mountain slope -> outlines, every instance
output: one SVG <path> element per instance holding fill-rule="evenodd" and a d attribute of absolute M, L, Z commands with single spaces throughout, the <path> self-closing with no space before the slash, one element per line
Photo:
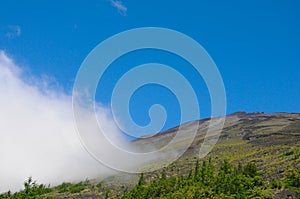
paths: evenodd
<path fill-rule="evenodd" d="M 296 167 L 300 163 L 299 159 L 296 161 L 290 161 L 293 155 L 288 156 L 284 154 L 294 153 L 294 157 L 299 152 L 300 144 L 300 114 L 292 113 L 280 113 L 270 114 L 237 112 L 226 117 L 225 123 L 218 142 L 208 156 L 217 159 L 226 159 L 230 162 L 247 162 L 251 161 L 256 162 L 261 170 L 264 170 L 264 174 L 267 178 L 268 175 L 277 175 L 281 178 L 283 172 L 289 168 Z M 182 160 L 185 160 L 182 166 L 183 167 L 190 162 L 194 162 L 195 157 L 199 156 L 199 150 L 205 136 L 207 126 L 209 125 L 210 119 L 206 119 L 183 124 L 188 128 L 193 125 L 199 125 L 198 132 L 192 144 L 180 159 L 176 162 L 176 166 L 180 166 Z M 171 140 L 178 127 L 148 138 L 136 140 L 137 144 L 145 145 L 151 143 L 157 146 L 157 148 L 164 145 Z"/>
<path fill-rule="evenodd" d="M 178 179 L 185 178 L 195 167 L 197 161 L 202 161 L 210 159 L 213 166 L 218 170 L 221 164 L 225 160 L 230 164 L 235 165 L 252 163 L 257 165 L 258 170 L 265 182 L 266 188 L 271 191 L 271 198 L 285 198 L 287 194 L 293 194 L 295 197 L 300 190 L 299 184 L 291 186 L 287 183 L 287 176 L 294 173 L 300 176 L 300 114 L 296 113 L 274 113 L 274 114 L 238 112 L 227 116 L 225 118 L 225 123 L 217 143 L 209 154 L 203 158 L 199 158 L 199 150 L 205 138 L 207 129 L 211 121 L 217 121 L 224 118 L 215 118 L 189 122 L 182 125 L 146 138 L 141 138 L 131 143 L 143 151 L 155 150 L 164 146 L 172 140 L 179 128 L 188 131 L 196 127 L 198 128 L 197 133 L 192 143 L 181 157 L 171 164 L 159 170 L 151 172 L 145 172 L 143 177 L 146 185 L 145 186 L 149 185 L 163 175 L 168 179 L 178 176 Z M 95 181 L 91 182 L 87 181 L 74 185 L 70 184 L 63 184 L 51 190 L 43 196 L 58 198 L 98 198 L 111 197 L 116 198 L 118 194 L 122 195 L 126 190 L 131 190 L 139 180 L 139 175 L 122 173 L 108 178 L 99 183 Z M 174 152 L 179 151 L 185 146 L 186 142 L 184 137 L 173 145 Z M 159 157 L 143 166 L 142 171 L 169 157 L 165 156 Z M 275 186 L 274 183 L 279 184 Z"/>
<path fill-rule="evenodd" d="M 300 170 L 300 114 L 296 113 L 281 113 L 267 114 L 259 112 L 255 113 L 237 112 L 226 117 L 224 127 L 220 135 L 218 142 L 210 153 L 203 160 L 211 158 L 217 167 L 224 160 L 228 160 L 229 163 L 236 164 L 241 163 L 245 164 L 251 162 L 256 164 L 264 179 L 270 184 L 273 179 L 283 181 L 286 174 L 292 170 Z M 209 124 L 212 119 L 203 119 L 205 120 L 193 121 L 160 133 L 151 137 L 143 138 L 134 141 L 136 145 L 140 145 L 147 149 L 147 145 L 155 146 L 157 149 L 167 144 L 175 135 L 178 128 L 183 128 L 187 129 L 191 128 L 195 125 L 199 125 L 197 134 L 193 142 L 186 152 L 177 161 L 163 169 L 168 177 L 172 176 L 187 175 L 191 168 L 193 168 L 199 156 L 199 150 L 204 139 Z M 113 179 L 115 180 L 107 181 L 111 186 L 122 181 L 122 178 L 126 178 L 128 183 L 128 175 L 122 175 Z M 159 170 L 154 172 L 146 173 L 145 178 L 150 180 L 155 176 L 159 176 L 162 170 Z M 277 190 L 278 194 L 287 190 Z M 180 146 L 176 145 L 175 148 Z"/>

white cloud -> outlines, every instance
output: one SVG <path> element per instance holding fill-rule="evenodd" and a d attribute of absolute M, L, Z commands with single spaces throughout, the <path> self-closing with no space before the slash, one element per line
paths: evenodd
<path fill-rule="evenodd" d="M 21 27 L 17 25 L 12 25 L 8 27 L 8 30 L 6 34 L 6 37 L 11 38 L 19 37 L 21 35 L 22 31 L 21 32 Z"/>
<path fill-rule="evenodd" d="M 120 1 L 116 0 L 110 0 L 112 6 L 116 7 L 118 9 L 119 13 L 125 16 L 127 14 L 127 10 L 128 10 L 126 6 Z"/>
<path fill-rule="evenodd" d="M 91 157 L 83 148 L 76 133 L 73 121 L 71 97 L 65 93 L 48 88 L 44 81 L 33 78 L 36 81 L 29 83 L 24 81 L 21 77 L 22 71 L 4 52 L 0 50 L 0 162 L 0 193 L 9 190 L 16 191 L 20 189 L 24 181 L 30 176 L 42 183 L 54 185 L 66 181 L 76 181 L 111 175 L 113 171 L 103 166 Z M 118 133 L 118 131 L 107 117 L 106 110 L 102 108 L 97 115 L 113 133 Z"/>
<path fill-rule="evenodd" d="M 0 193 L 10 190 L 17 191 L 22 188 L 23 182 L 30 176 L 39 183 L 55 185 L 64 182 L 72 182 L 87 179 L 104 178 L 117 172 L 104 166 L 97 161 L 83 148 L 76 130 L 76 126 L 73 118 L 72 101 L 72 97 L 49 83 L 49 78 L 26 77 L 26 81 L 22 77 L 24 74 L 21 67 L 17 66 L 4 52 L 0 50 L 0 162 Z M 84 133 L 88 136 L 88 142 L 94 144 L 97 153 L 106 161 L 115 165 L 121 165 L 122 169 L 128 171 L 134 171 L 154 159 L 161 158 L 163 165 L 167 157 L 171 157 L 169 153 L 153 156 L 142 155 L 132 156 L 131 154 L 125 155 L 116 152 L 118 148 L 133 152 L 132 154 L 156 150 L 156 148 L 149 143 L 145 142 L 138 143 L 132 145 L 131 141 L 125 139 L 120 132 L 107 109 L 98 105 L 96 108 L 97 119 L 101 124 L 101 129 L 94 125 L 93 114 L 87 107 L 84 108 L 80 106 L 80 112 L 79 125 L 85 129 Z M 112 143 L 117 146 L 115 150 L 107 146 L 107 141 L 97 136 L 100 130 L 102 130 Z M 177 152 L 171 151 L 177 157 Z M 50 83 L 53 81 L 50 77 Z"/>

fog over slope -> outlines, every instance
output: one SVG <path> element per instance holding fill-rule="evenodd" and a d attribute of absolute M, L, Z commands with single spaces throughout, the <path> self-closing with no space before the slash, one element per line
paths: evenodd
<path fill-rule="evenodd" d="M 93 152 L 94 157 L 98 157 L 99 162 L 91 156 L 84 147 L 77 132 L 72 105 L 72 96 L 66 93 L 56 85 L 52 85 L 48 77 L 41 78 L 26 74 L 22 71 L 22 67 L 16 65 L 4 52 L 0 50 L 0 161 L 0 193 L 8 190 L 15 191 L 21 189 L 24 181 L 31 176 L 40 183 L 54 185 L 64 182 L 70 182 L 106 177 L 116 173 L 116 171 L 108 167 L 113 167 L 118 170 L 126 172 L 135 173 L 156 170 L 171 163 L 181 156 L 191 143 L 197 130 L 197 126 L 189 129 L 179 128 L 179 136 L 175 136 L 173 145 L 167 147 L 157 148 L 154 143 L 134 143 L 120 131 L 112 117 L 109 109 L 98 104 L 94 107 L 90 107 L 84 103 L 77 105 L 75 100 L 74 104 L 77 108 L 76 121 L 83 139 L 86 148 Z M 179 142 L 181 147 L 177 148 L 172 147 Z M 155 165 L 147 166 L 151 161 L 155 161 Z M 99 161 L 104 162 L 107 166 L 102 165 Z M 90 93 L 79 93 L 84 96 Z M 119 121 L 118 116 L 113 116 Z M 95 120 L 95 113 L 98 119 Z"/>
<path fill-rule="evenodd" d="M 92 158 L 85 150 L 82 146 L 75 129 L 73 118 L 71 97 L 58 89 L 53 89 L 49 88 L 47 80 L 34 77 L 26 77 L 26 82 L 23 77 L 22 68 L 18 66 L 2 51 L 0 51 L 0 162 L 0 192 L 11 190 L 14 191 L 19 190 L 26 179 L 31 176 L 39 182 L 53 185 L 66 181 L 73 181 L 110 175 L 113 171 L 108 169 Z M 117 135 L 118 131 L 109 118 L 107 112 L 104 108 L 99 107 L 98 118 L 100 118 L 105 128 L 109 129 L 112 135 Z M 85 121 L 87 125 L 89 121 Z"/>

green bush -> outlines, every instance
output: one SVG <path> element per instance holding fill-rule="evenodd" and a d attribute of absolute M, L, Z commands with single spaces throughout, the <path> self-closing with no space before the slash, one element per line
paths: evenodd
<path fill-rule="evenodd" d="M 46 198 L 50 198 L 48 197 L 43 197 L 43 195 L 52 191 L 52 189 L 42 184 L 38 184 L 35 180 L 34 182 L 30 176 L 26 182 L 24 182 L 24 190 L 21 191 L 11 195 L 10 192 L 8 192 L 4 195 L 0 195 L 0 199 L 4 198 L 19 199 L 27 199 Z"/>
<path fill-rule="evenodd" d="M 274 189 L 281 189 L 282 185 L 281 182 L 276 179 L 272 179 L 272 180 L 270 184 L 271 188 Z"/>
<path fill-rule="evenodd" d="M 290 170 L 292 171 L 288 171 L 286 175 L 285 182 L 285 184 L 289 187 L 293 187 L 300 188 L 300 171 Z"/>

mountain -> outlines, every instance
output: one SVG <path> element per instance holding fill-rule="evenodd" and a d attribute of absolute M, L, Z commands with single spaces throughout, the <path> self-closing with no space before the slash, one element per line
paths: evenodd
<path fill-rule="evenodd" d="M 159 170 L 150 172 L 146 172 L 148 168 L 168 158 L 167 154 L 152 161 L 143 166 L 142 170 L 144 170 L 143 181 L 146 187 L 163 176 L 167 179 L 188 179 L 188 177 L 194 170 L 197 164 L 207 161 L 216 168 L 215 173 L 223 168 L 224 161 L 231 165 L 233 169 L 237 165 L 256 165 L 258 173 L 261 177 L 264 183 L 261 189 L 266 198 L 284 198 L 289 194 L 300 198 L 300 113 L 279 113 L 267 114 L 260 112 L 252 113 L 238 112 L 225 117 L 211 118 L 196 121 L 192 121 L 166 131 L 147 137 L 142 138 L 132 141 L 132 144 L 140 150 L 146 151 L 159 149 L 172 141 L 179 129 L 186 131 L 188 133 L 190 129 L 198 129 L 193 141 L 181 157 L 171 164 Z M 110 177 L 100 182 L 92 181 L 87 181 L 74 185 L 66 183 L 51 189 L 43 196 L 58 198 L 99 198 L 110 197 L 117 198 L 125 192 L 138 189 L 134 186 L 141 178 L 136 174 L 121 174 Z M 211 124 L 218 126 L 218 121 L 225 121 L 217 143 L 212 149 L 208 155 L 203 158 L 199 158 L 199 151 L 205 139 L 216 138 L 216 134 L 207 135 L 207 130 Z M 186 147 L 186 139 L 183 137 L 173 144 L 174 153 L 180 151 Z M 76 191 L 76 186 L 81 188 Z M 61 190 L 65 187 L 65 192 Z M 295 181 L 290 183 L 291 179 Z M 234 198 L 240 198 L 236 196 Z"/>
<path fill-rule="evenodd" d="M 213 148 L 208 157 L 213 157 L 216 159 L 226 159 L 230 162 L 247 162 L 251 161 L 257 163 L 258 167 L 264 170 L 264 177 L 275 176 L 282 177 L 283 172 L 290 168 L 299 165 L 299 161 L 290 161 L 290 156 L 283 157 L 283 154 L 294 153 L 290 151 L 299 152 L 300 146 L 300 113 L 283 113 L 265 114 L 261 112 L 252 113 L 238 112 L 225 117 L 225 123 L 220 135 L 218 142 Z M 198 131 L 193 142 L 181 158 L 176 163 L 176 167 L 181 165 L 181 160 L 185 159 L 183 167 L 189 162 L 195 162 L 195 157 L 199 156 L 199 150 L 206 134 L 207 128 L 212 120 L 217 120 L 218 118 L 214 119 L 207 119 L 190 122 L 147 138 L 142 138 L 134 141 L 139 145 L 153 144 L 158 148 L 165 145 L 167 143 L 174 137 L 177 129 L 180 128 L 193 128 L 193 126 L 198 125 Z"/>

